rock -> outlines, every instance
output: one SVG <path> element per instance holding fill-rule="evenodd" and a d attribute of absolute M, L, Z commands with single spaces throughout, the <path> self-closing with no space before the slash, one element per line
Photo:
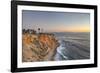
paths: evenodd
<path fill-rule="evenodd" d="M 37 34 L 33 34 L 25 33 L 27 34 L 23 34 L 22 37 L 22 48 L 23 46 L 22 51 L 22 60 L 23 62 L 27 62 L 42 61 L 52 61 L 54 56 L 56 52 L 56 50 L 59 45 L 59 44 L 54 35 L 52 34 L 45 33 Z"/>

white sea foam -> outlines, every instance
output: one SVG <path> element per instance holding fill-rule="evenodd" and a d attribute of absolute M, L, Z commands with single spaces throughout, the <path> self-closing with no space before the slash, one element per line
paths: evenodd
<path fill-rule="evenodd" d="M 83 33 L 84 34 L 80 33 L 82 34 L 78 33 L 78 34 L 73 33 L 75 34 L 71 33 L 70 32 L 70 36 L 68 32 L 68 34 L 64 33 L 63 35 L 59 33 L 60 34 L 56 34 L 58 38 L 60 45 L 57 49 L 57 52 L 55 56 L 55 60 L 67 60 L 82 59 L 89 59 L 90 57 L 90 47 L 89 42 L 90 44 L 89 38 L 89 34 L 85 33 L 87 34 Z M 68 37 L 72 36 L 71 37 L 71 38 Z"/>
<path fill-rule="evenodd" d="M 67 60 L 69 58 L 63 54 L 63 50 L 64 51 L 66 47 L 62 46 L 64 45 L 60 39 L 59 41 L 60 45 L 57 49 L 57 54 L 55 56 L 55 60 L 58 60 L 62 58 L 58 58 L 61 56 L 65 59 Z"/>

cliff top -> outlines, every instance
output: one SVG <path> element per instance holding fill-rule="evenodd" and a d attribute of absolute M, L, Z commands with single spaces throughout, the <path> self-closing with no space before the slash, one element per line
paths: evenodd
<path fill-rule="evenodd" d="M 22 53 L 23 58 L 23 62 L 29 62 L 33 61 L 31 62 L 36 61 L 46 61 L 49 60 L 47 61 L 53 60 L 53 57 L 56 51 L 56 47 L 57 48 L 59 44 L 54 35 L 55 34 L 45 33 L 31 33 L 33 34 L 28 33 L 24 33 L 22 37 L 23 38 L 22 42 L 23 46 L 23 55 Z"/>

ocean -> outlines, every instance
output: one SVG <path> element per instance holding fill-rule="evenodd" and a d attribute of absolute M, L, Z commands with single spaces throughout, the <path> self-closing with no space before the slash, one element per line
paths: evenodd
<path fill-rule="evenodd" d="M 86 59 L 90 59 L 90 33 L 88 32 L 58 32 L 54 33 L 55 35 L 55 36 L 60 44 L 60 46 L 56 48 L 58 49 L 55 51 L 57 51 L 54 57 L 55 62 L 56 61 L 65 60 L 75 60 Z"/>

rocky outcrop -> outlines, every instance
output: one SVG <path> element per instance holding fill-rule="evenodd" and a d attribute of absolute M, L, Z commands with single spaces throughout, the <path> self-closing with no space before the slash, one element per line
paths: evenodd
<path fill-rule="evenodd" d="M 54 56 L 56 52 L 56 50 L 59 45 L 59 44 L 54 35 L 52 34 L 45 33 L 33 34 L 25 33 L 24 35 L 23 33 L 22 40 L 22 48 L 23 46 L 22 51 L 22 60 L 23 62 L 27 62 L 42 61 L 52 61 Z"/>

